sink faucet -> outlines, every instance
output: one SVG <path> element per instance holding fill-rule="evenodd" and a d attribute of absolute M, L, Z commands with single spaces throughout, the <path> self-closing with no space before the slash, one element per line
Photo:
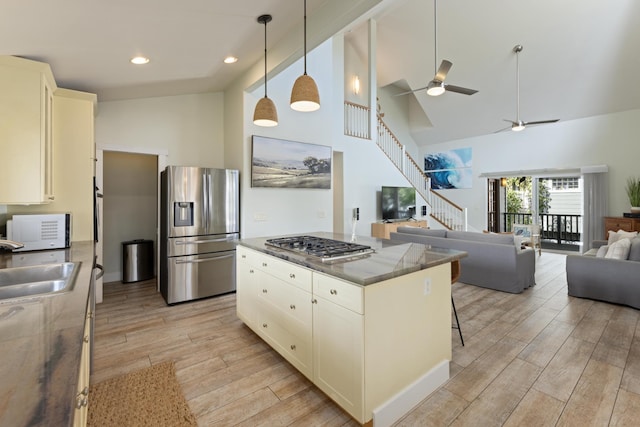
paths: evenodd
<path fill-rule="evenodd" d="M 0 248 L 11 249 L 11 250 L 23 248 L 24 244 L 22 243 L 10 240 L 0 240 Z"/>

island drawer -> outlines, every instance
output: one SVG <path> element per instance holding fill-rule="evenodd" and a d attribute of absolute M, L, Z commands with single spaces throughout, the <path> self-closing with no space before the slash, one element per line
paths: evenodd
<path fill-rule="evenodd" d="M 307 292 L 311 292 L 311 286 L 312 280 L 311 275 L 311 271 L 307 269 L 262 253 L 240 246 L 238 246 L 238 251 L 237 255 L 241 261 L 246 261 L 255 268 L 268 273 Z"/>
<path fill-rule="evenodd" d="M 364 314 L 363 293 L 363 288 L 359 286 L 322 274 L 313 272 L 313 290 L 314 296 L 318 296 L 335 303 L 341 306 L 357 313 Z"/>
<path fill-rule="evenodd" d="M 269 302 L 266 302 L 258 307 L 256 311 L 256 322 L 251 328 L 273 347 L 279 353 L 301 372 L 306 376 L 311 379 L 312 371 L 312 333 L 310 324 L 305 326 L 299 321 L 288 318 L 279 309 Z"/>
<path fill-rule="evenodd" d="M 311 294 L 298 288 L 275 277 L 268 275 L 264 276 L 256 289 L 260 298 L 266 300 L 286 318 L 293 320 L 298 321 L 310 330 L 312 321 Z"/>

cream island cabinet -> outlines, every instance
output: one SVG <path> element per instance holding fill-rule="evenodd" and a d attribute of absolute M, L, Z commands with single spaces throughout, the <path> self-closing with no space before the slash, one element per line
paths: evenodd
<path fill-rule="evenodd" d="M 57 89 L 49 65 L 42 63 L 12 56 L 0 56 L 0 133 L 0 150 L 5 161 L 0 169 L 0 204 L 32 204 L 47 203 L 54 200 L 53 165 L 53 93 Z"/>
<path fill-rule="evenodd" d="M 307 257 L 264 245 L 264 239 L 243 239 L 237 249 L 237 314 L 244 322 L 267 343 L 359 422 L 363 424 L 388 425 L 399 418 L 448 379 L 451 354 L 451 321 L 450 262 L 467 255 L 463 252 L 432 249 L 424 245 L 396 243 L 380 239 L 368 239 L 365 244 L 373 246 L 376 252 L 359 259 L 325 263 Z"/>

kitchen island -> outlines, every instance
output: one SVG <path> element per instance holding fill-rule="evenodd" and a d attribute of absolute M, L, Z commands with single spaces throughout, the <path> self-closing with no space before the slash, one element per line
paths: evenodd
<path fill-rule="evenodd" d="M 0 398 L 3 403 L 0 407 L 0 426 L 61 426 L 84 425 L 88 398 L 84 390 L 88 385 L 88 359 L 92 301 L 94 242 L 73 242 L 71 248 L 55 250 L 18 253 L 0 252 L 0 269 L 15 267 L 25 267 L 68 262 L 74 262 L 78 268 L 73 286 L 68 292 L 0 300 Z"/>
<path fill-rule="evenodd" d="M 449 377 L 449 362 L 451 358 L 451 262 L 464 257 L 465 252 L 434 248 L 426 245 L 371 238 L 357 237 L 357 244 L 371 246 L 372 252 L 334 260 L 323 260 L 300 251 L 293 251 L 267 245 L 267 238 L 242 239 L 237 250 L 237 314 L 250 328 L 361 424 L 390 425 L 446 381 Z M 307 235 L 349 242 L 350 236 L 331 233 L 311 233 Z"/>

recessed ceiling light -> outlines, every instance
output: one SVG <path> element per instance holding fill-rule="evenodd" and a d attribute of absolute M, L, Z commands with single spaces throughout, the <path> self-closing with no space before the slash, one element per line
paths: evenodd
<path fill-rule="evenodd" d="M 224 59 L 224 63 L 229 64 L 230 64 L 234 63 L 238 61 L 238 58 L 234 56 L 228 56 Z"/>
<path fill-rule="evenodd" d="M 136 65 L 143 65 L 149 63 L 149 58 L 141 56 L 136 56 L 130 60 L 130 62 Z"/>

